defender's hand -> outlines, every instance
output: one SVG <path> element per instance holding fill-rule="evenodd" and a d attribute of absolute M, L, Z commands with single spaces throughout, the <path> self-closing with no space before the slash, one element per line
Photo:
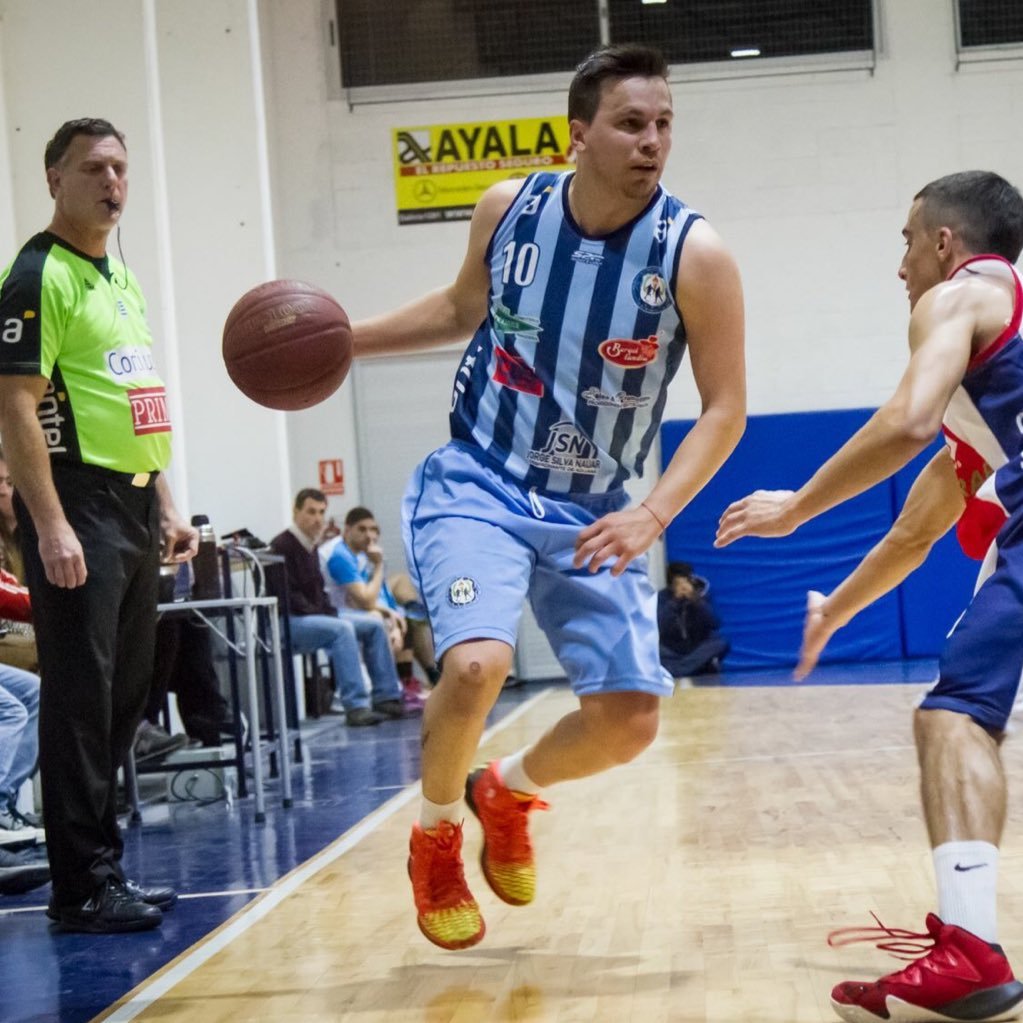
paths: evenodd
<path fill-rule="evenodd" d="M 799 524 L 794 518 L 789 504 L 794 492 L 786 490 L 758 490 L 729 506 L 721 516 L 714 546 L 720 548 L 744 536 L 777 537 L 789 535 Z"/>
<path fill-rule="evenodd" d="M 809 591 L 807 595 L 807 606 L 804 624 L 803 641 L 798 664 L 794 672 L 794 678 L 798 681 L 802 681 L 816 665 L 820 654 L 840 624 L 825 612 L 825 596 L 817 591 Z"/>
<path fill-rule="evenodd" d="M 610 570 L 613 576 L 620 576 L 632 560 L 646 552 L 662 532 L 658 522 L 646 508 L 640 507 L 607 514 L 580 532 L 576 541 L 573 567 L 577 569 L 587 566 L 590 573 L 596 573 L 609 559 L 616 559 Z"/>

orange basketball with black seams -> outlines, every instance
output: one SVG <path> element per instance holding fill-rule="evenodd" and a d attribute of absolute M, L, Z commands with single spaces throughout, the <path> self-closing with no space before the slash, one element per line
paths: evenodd
<path fill-rule="evenodd" d="M 274 280 L 257 286 L 244 294 L 231 309 L 224 326 L 222 350 L 225 366 L 232 381 L 250 399 L 267 408 L 290 411 L 308 408 L 332 395 L 347 377 L 353 357 L 353 340 L 348 314 L 332 296 L 317 286 L 295 280 Z"/>

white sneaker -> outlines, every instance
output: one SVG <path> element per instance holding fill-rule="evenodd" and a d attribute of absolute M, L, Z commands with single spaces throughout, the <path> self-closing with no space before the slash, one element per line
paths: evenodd
<path fill-rule="evenodd" d="M 9 805 L 0 805 L 0 845 L 16 842 L 26 842 L 40 840 L 45 838 L 45 833 L 41 825 L 41 821 L 35 814 L 24 814 Z"/>

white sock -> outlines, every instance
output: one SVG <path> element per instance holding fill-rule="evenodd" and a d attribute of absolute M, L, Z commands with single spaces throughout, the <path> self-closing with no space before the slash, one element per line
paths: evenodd
<path fill-rule="evenodd" d="M 999 853 L 997 846 L 981 841 L 946 842 L 932 850 L 939 902 L 939 915 L 945 923 L 954 924 L 991 943 L 997 943 L 997 913 L 996 896 Z"/>
<path fill-rule="evenodd" d="M 524 759 L 528 749 L 522 749 L 516 753 L 501 759 L 498 766 L 498 771 L 505 786 L 514 791 L 529 794 L 538 794 L 541 787 L 534 782 L 525 771 L 524 764 Z"/>
<path fill-rule="evenodd" d="M 421 802 L 421 807 L 419 817 L 419 824 L 425 830 L 435 828 L 439 822 L 443 820 L 456 824 L 463 818 L 462 800 L 460 799 L 448 804 L 439 804 L 431 802 L 424 797 Z"/>

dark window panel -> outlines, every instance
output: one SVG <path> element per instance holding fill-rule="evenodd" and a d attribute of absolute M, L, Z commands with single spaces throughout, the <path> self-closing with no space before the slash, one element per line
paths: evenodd
<path fill-rule="evenodd" d="M 473 79 L 572 71 L 581 59 L 599 45 L 599 22 L 595 0 L 370 0 L 337 0 L 344 86 L 351 87 Z M 872 0 L 670 0 L 662 4 L 643 4 L 638 0 L 609 0 L 611 39 L 616 42 L 642 42 L 659 47 L 672 64 L 727 60 L 736 48 L 758 48 L 763 58 L 868 50 L 873 48 Z M 1017 0 L 1002 0 L 1009 9 Z"/>
<path fill-rule="evenodd" d="M 761 57 L 779 57 L 873 49 L 873 21 L 871 0 L 669 0 L 662 4 L 642 4 L 637 0 L 609 0 L 611 36 L 614 41 L 634 41 L 658 46 L 672 64 L 730 60 L 733 49 L 758 48 Z"/>
<path fill-rule="evenodd" d="M 387 0 L 338 0 L 343 84 L 347 87 L 488 78 L 570 71 L 599 44 L 599 23 L 595 0 L 518 0 L 508 4 L 487 0 Z"/>
<path fill-rule="evenodd" d="M 1023 4 L 1018 0 L 959 0 L 960 37 L 963 47 L 1023 43 Z"/>

